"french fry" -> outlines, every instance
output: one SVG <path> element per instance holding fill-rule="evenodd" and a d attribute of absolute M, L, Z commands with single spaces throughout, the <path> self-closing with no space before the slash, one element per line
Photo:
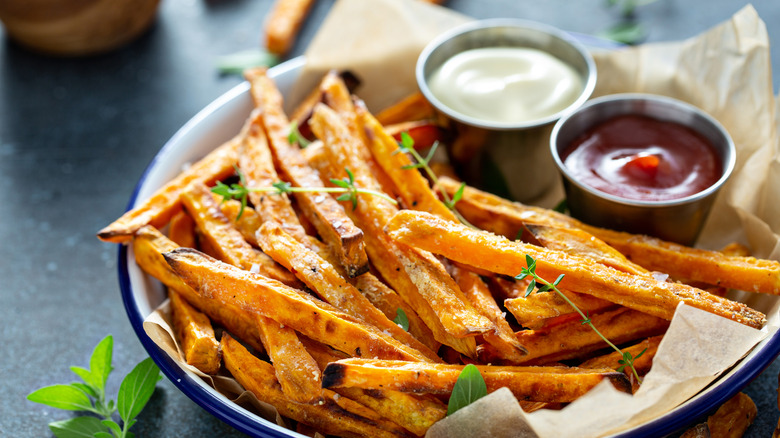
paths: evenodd
<path fill-rule="evenodd" d="M 328 365 L 323 372 L 323 388 L 354 387 L 368 389 L 381 389 L 417 393 L 450 394 L 464 365 L 411 363 L 402 361 L 359 359 L 342 359 Z M 608 378 L 618 390 L 629 392 L 631 387 L 625 374 L 609 370 L 588 370 L 566 367 L 545 367 L 491 366 L 477 365 L 490 393 L 504 386 L 511 390 L 518 400 L 549 402 L 569 402 L 578 398 L 603 380 Z"/>
<path fill-rule="evenodd" d="M 518 341 L 506 320 L 503 311 L 498 307 L 487 286 L 478 275 L 467 271 L 457 266 L 452 265 L 447 268 L 470 302 L 495 324 L 496 330 L 492 333 L 488 332 L 482 335 L 485 341 L 494 347 L 500 358 L 509 363 L 520 363 L 526 355 L 527 351 L 522 344 Z"/>
<path fill-rule="evenodd" d="M 399 146 L 395 139 L 390 136 L 379 123 L 368 111 L 363 104 L 356 105 L 356 110 L 359 122 L 363 125 L 367 138 L 366 144 L 370 150 L 373 157 L 386 174 L 392 181 L 405 205 L 409 208 L 428 212 L 452 221 L 457 221 L 456 217 L 438 198 L 430 188 L 428 181 L 424 178 L 417 168 L 413 167 L 413 163 L 407 155 L 399 152 Z"/>
<path fill-rule="evenodd" d="M 700 437 L 713 438 L 741 438 L 752 423 L 757 414 L 757 409 L 755 404 L 749 396 L 740 392 L 722 405 L 718 409 L 713 415 L 709 416 L 707 422 L 696 426 L 690 429 L 683 434 L 680 438 L 696 438 Z"/>
<path fill-rule="evenodd" d="M 411 208 L 432 213 L 451 221 L 457 221 L 456 217 L 438 198 L 431 189 L 428 182 L 415 167 L 407 155 L 400 153 L 396 142 L 362 104 L 358 104 L 356 110 L 359 122 L 363 125 L 368 139 L 367 144 L 374 158 L 398 189 L 405 204 Z M 483 334 L 484 339 L 495 346 L 505 360 L 518 362 L 526 352 L 514 337 L 512 331 L 483 281 L 474 273 L 454 266 L 450 271 L 469 302 L 496 326 L 495 331 Z"/>
<path fill-rule="evenodd" d="M 631 260 L 649 269 L 664 272 L 675 278 L 686 279 L 723 287 L 777 295 L 780 294 L 780 261 L 758 259 L 751 257 L 729 256 L 720 252 L 692 248 L 654 238 L 593 227 L 585 224 L 579 224 L 580 228 L 598 237 L 624 254 Z"/>
<path fill-rule="evenodd" d="M 244 173 L 247 187 L 270 187 L 280 180 L 275 168 L 273 158 L 263 126 L 261 110 L 255 109 L 250 117 L 250 122 L 239 153 L 239 167 Z M 305 242 L 309 238 L 302 226 L 292 206 L 287 194 L 274 194 L 254 192 L 250 192 L 248 197 L 263 221 L 273 221 L 279 223 L 292 237 L 301 242 Z"/>
<path fill-rule="evenodd" d="M 264 70 L 249 70 L 246 75 L 251 84 L 251 90 L 256 106 L 262 110 L 262 120 L 268 136 L 270 148 L 273 154 L 274 160 L 285 180 L 289 182 L 295 187 L 315 187 L 323 185 L 318 173 L 310 167 L 300 150 L 289 143 L 288 138 L 290 124 L 283 111 L 281 94 L 271 79 L 266 76 Z M 363 233 L 346 214 L 342 206 L 332 197 L 317 193 L 299 192 L 294 194 L 303 214 L 314 226 L 323 240 L 331 247 L 339 262 L 351 278 L 368 271 L 368 260 L 363 239 Z"/>
<path fill-rule="evenodd" d="M 191 249 L 181 248 L 164 254 L 165 259 L 175 272 L 191 287 L 202 295 L 221 303 L 236 302 L 242 309 L 255 315 L 262 315 L 311 338 L 353 355 L 416 361 L 428 360 L 421 353 L 404 345 L 378 330 L 298 290 L 289 287 L 280 282 L 236 268 Z"/>
<path fill-rule="evenodd" d="M 315 0 L 276 0 L 269 14 L 265 24 L 265 44 L 267 49 L 272 53 L 279 55 L 283 55 L 287 53 L 295 42 L 298 32 Z"/>
<path fill-rule="evenodd" d="M 195 184 L 182 194 L 182 202 L 203 232 L 204 240 L 209 242 L 212 249 L 219 254 L 219 258 L 237 267 L 258 272 L 271 278 L 287 280 L 287 284 L 299 284 L 290 280 L 291 273 L 277 265 L 267 255 L 252 248 L 230 224 L 219 209 L 212 195 L 205 186 Z M 262 314 L 255 314 L 252 321 L 258 328 L 260 338 L 269 356 L 276 365 L 277 377 L 285 394 L 292 400 L 303 403 L 316 403 L 322 400 L 319 384 L 320 374 L 316 364 L 299 341 L 294 330 L 281 324 Z"/>
<path fill-rule="evenodd" d="M 678 303 L 683 302 L 692 306 L 755 328 L 761 328 L 766 321 L 765 315 L 743 304 L 718 297 L 684 284 L 661 282 L 652 277 L 638 276 L 622 272 L 587 259 L 519 242 L 512 242 L 503 237 L 449 222 L 426 213 L 406 210 L 398 213 L 386 226 L 387 233 L 394 241 L 439 254 L 454 260 L 505 275 L 516 275 L 526 264 L 527 254 L 537 260 L 536 272 L 542 278 L 553 280 L 563 273 L 565 277 L 560 283 L 561 289 L 592 295 L 670 321 Z"/>
<path fill-rule="evenodd" d="M 780 294 L 780 262 L 739 256 L 731 256 L 720 252 L 692 248 L 654 238 L 590 226 L 567 216 L 546 209 L 514 203 L 472 188 L 467 188 L 457 206 L 458 210 L 473 223 L 490 231 L 513 238 L 525 222 L 577 228 L 589 233 L 623 253 L 629 260 L 649 270 L 663 272 L 675 278 L 690 280 L 718 286 L 771 294 Z M 442 178 L 439 185 L 449 192 L 456 190 L 459 184 L 447 178 Z M 471 214 L 479 215 L 479 210 L 488 211 L 482 214 L 484 220 L 478 219 Z M 492 224 L 503 229 L 490 229 Z"/>
<path fill-rule="evenodd" d="M 589 353 L 606 347 L 603 339 L 590 327 L 582 323 L 581 318 L 573 318 L 569 321 L 533 330 L 525 330 L 517 332 L 517 336 L 521 343 L 527 348 L 529 353 L 524 359 L 524 363 L 537 364 L 544 364 L 569 359 L 580 358 Z M 592 322 L 606 338 L 616 345 L 651 336 L 662 334 L 669 325 L 668 321 L 646 314 L 625 308 L 619 308 L 589 316 Z"/>
<path fill-rule="evenodd" d="M 354 279 L 354 285 L 373 305 L 383 312 L 388 319 L 394 320 L 398 316 L 399 310 L 403 311 L 409 322 L 409 333 L 433 351 L 437 351 L 441 345 L 434 337 L 431 331 L 413 309 L 393 290 L 371 273 L 366 273 Z"/>
<path fill-rule="evenodd" d="M 376 118 L 384 126 L 406 122 L 435 118 L 436 114 L 435 110 L 421 92 L 417 91 L 409 95 L 392 105 L 378 112 Z"/>
<path fill-rule="evenodd" d="M 222 339 L 221 346 L 226 367 L 240 384 L 259 399 L 271 404 L 283 415 L 294 420 L 310 425 L 322 433 L 353 437 L 367 436 L 387 438 L 409 437 L 413 436 L 398 425 L 378 417 L 374 412 L 354 402 L 336 401 L 338 397 L 331 391 L 324 390 L 324 399 L 322 403 L 314 404 L 299 403 L 291 400 L 282 392 L 272 365 L 253 356 L 238 342 L 226 334 Z"/>
<path fill-rule="evenodd" d="M 262 248 L 269 255 L 292 272 L 322 299 L 337 308 L 376 327 L 401 342 L 425 355 L 429 361 L 440 362 L 441 360 L 435 353 L 396 324 L 390 320 L 351 284 L 339 274 L 333 266 L 303 245 L 296 242 L 276 223 L 266 222 L 261 227 L 257 235 Z"/>
<path fill-rule="evenodd" d="M 299 286 L 300 282 L 288 271 L 277 264 L 267 255 L 251 247 L 221 212 L 211 193 L 207 187 L 201 184 L 192 184 L 182 195 L 182 203 L 195 221 L 205 240 L 209 242 L 210 248 L 217 253 L 219 259 L 246 270 L 254 269 L 258 272 L 269 277 L 283 282 L 294 287 Z"/>
<path fill-rule="evenodd" d="M 235 229 L 239 231 L 244 240 L 256 248 L 260 247 L 257 241 L 255 234 L 263 222 L 259 215 L 254 209 L 246 208 L 242 209 L 241 202 L 236 200 L 222 200 L 219 204 L 220 210 L 228 219 Z M 241 215 L 239 219 L 239 212 Z"/>
<path fill-rule="evenodd" d="M 750 397 L 744 393 L 740 392 L 725 403 L 714 414 L 708 418 L 707 423 L 710 433 L 713 438 L 737 438 L 742 437 L 746 430 L 751 425 L 757 414 L 757 407 Z"/>
<path fill-rule="evenodd" d="M 701 423 L 685 431 L 679 438 L 712 438 L 706 423 Z"/>
<path fill-rule="evenodd" d="M 295 402 L 314 404 L 323 400 L 321 388 L 321 372 L 317 364 L 300 341 L 296 332 L 290 328 L 284 327 L 275 321 L 262 315 L 255 315 L 255 320 L 259 329 L 262 342 L 274 366 L 275 373 L 284 394 Z"/>
<path fill-rule="evenodd" d="M 423 436 L 431 425 L 445 416 L 447 411 L 447 406 L 436 398 L 431 396 L 404 393 L 399 391 L 375 390 L 367 390 L 359 388 L 336 388 L 335 392 L 354 400 L 374 410 L 382 416 L 398 424 L 417 435 Z M 303 342 L 323 371 L 329 363 L 348 357 L 342 353 L 334 350 L 322 344 L 303 337 Z"/>
<path fill-rule="evenodd" d="M 630 353 L 633 359 L 632 365 L 639 376 L 643 376 L 649 372 L 663 336 L 659 335 L 648 338 L 631 346 L 622 349 L 622 353 Z M 628 377 L 632 385 L 632 392 L 636 392 L 639 389 L 641 382 L 637 380 L 631 369 L 619 361 L 624 361 L 624 355 L 615 351 L 611 353 L 590 359 L 580 364 L 579 367 L 584 368 L 610 368 L 616 370 L 623 366 L 623 371 Z"/>
<path fill-rule="evenodd" d="M 648 338 L 632 346 L 624 348 L 622 352 L 629 352 L 635 359 L 632 364 L 639 374 L 646 374 L 651 368 L 653 359 L 664 336 L 660 335 Z M 622 355 L 616 352 L 613 352 L 606 355 L 593 358 L 579 365 L 582 368 L 606 368 L 617 369 L 623 365 L 618 361 L 623 359 Z M 627 368 L 623 371 L 628 372 Z M 642 356 L 638 357 L 641 352 Z"/>
<path fill-rule="evenodd" d="M 354 102 L 349 90 L 342 78 L 332 72 L 325 76 L 320 85 L 323 103 L 334 111 L 349 131 L 350 137 L 359 143 L 359 147 L 353 148 L 351 152 L 356 154 L 352 159 L 358 159 L 362 167 L 367 168 L 384 192 L 396 198 L 400 195 L 399 191 L 382 167 L 375 161 L 366 145 L 368 141 L 367 135 L 358 119 Z M 341 173 L 342 169 L 337 168 L 330 170 L 335 173 Z M 310 120 L 309 125 L 313 128 Z"/>
<path fill-rule="evenodd" d="M 207 315 L 210 319 L 226 328 L 258 351 L 265 351 L 260 339 L 260 333 L 253 319 L 252 315 L 232 303 L 220 305 L 212 300 L 204 298 L 180 279 L 165 261 L 162 254 L 178 248 L 176 244 L 162 234 L 155 228 L 151 226 L 146 226 L 137 231 L 131 243 L 133 248 L 136 262 L 144 271 L 164 284 L 171 290 L 175 291 L 194 307 Z"/>
<path fill-rule="evenodd" d="M 578 229 L 554 227 L 547 225 L 525 223 L 525 230 L 543 247 L 589 258 L 607 266 L 636 275 L 650 275 L 648 270 L 631 262 L 620 252 L 588 233 Z"/>
<path fill-rule="evenodd" d="M 539 292 L 525 296 L 525 292 L 528 282 L 515 282 L 511 284 L 516 287 L 521 296 L 505 300 L 504 304 L 507 310 L 514 316 L 518 323 L 527 328 L 537 328 L 548 319 L 574 313 L 573 307 L 554 291 Z M 561 291 L 585 314 L 600 312 L 616 305 L 612 303 L 589 295 L 576 293 L 561 289 Z"/>
<path fill-rule="evenodd" d="M 194 248 L 197 246 L 196 241 L 196 235 L 195 224 L 193 220 L 183 209 L 172 217 L 169 226 L 169 235 L 171 240 L 175 242 L 180 246 L 185 247 L 190 247 Z"/>
<path fill-rule="evenodd" d="M 452 278 L 447 274 L 440 262 L 428 253 L 401 248 L 388 239 L 381 227 L 398 211 L 390 202 L 375 196 L 362 196 L 354 209 L 349 211 L 355 222 L 366 232 L 367 248 L 370 258 L 383 277 L 418 313 L 432 331 L 438 341 L 472 357 L 476 354 L 474 339 L 468 340 L 463 338 L 494 329 L 493 324 L 470 306 Z M 354 175 L 355 185 L 363 188 L 379 190 L 380 186 L 362 160 L 359 150 L 361 146 L 359 140 L 352 136 L 337 114 L 323 105 L 318 105 L 310 123 L 314 131 L 331 153 L 327 156 L 334 160 L 330 167 L 334 177 L 343 177 L 345 168 L 350 168 Z"/>
<path fill-rule="evenodd" d="M 100 240 L 117 243 L 124 243 L 130 241 L 137 230 L 146 225 L 151 225 L 157 228 L 162 228 L 181 207 L 179 195 L 188 185 L 196 181 L 209 184 L 233 174 L 235 164 L 238 158 L 237 153 L 240 144 L 241 134 L 216 149 L 159 189 L 139 206 L 127 212 L 111 224 L 99 231 L 97 235 Z"/>
<path fill-rule="evenodd" d="M 171 289 L 169 293 L 173 326 L 180 342 L 186 362 L 206 374 L 216 374 L 220 368 L 221 360 L 221 354 L 219 350 L 219 344 L 215 338 L 214 331 L 208 317 L 191 306 L 177 293 Z"/>

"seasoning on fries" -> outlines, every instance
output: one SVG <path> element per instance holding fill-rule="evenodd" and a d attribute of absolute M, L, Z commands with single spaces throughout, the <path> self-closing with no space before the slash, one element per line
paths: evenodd
<path fill-rule="evenodd" d="M 174 324 L 187 361 L 209 374 L 225 368 L 244 388 L 303 426 L 298 429 L 343 436 L 402 437 L 421 436 L 447 413 L 447 399 L 466 365 L 474 364 L 490 392 L 507 386 L 526 411 L 561 408 L 605 380 L 625 393 L 635 392 L 650 369 L 662 338 L 680 301 L 758 329 L 767 321 L 761 312 L 693 286 L 705 283 L 780 294 L 780 263 L 749 258 L 744 247 L 732 246 L 722 252 L 702 251 L 588 226 L 569 217 L 540 208 L 514 203 L 435 174 L 413 140 L 429 143 L 446 138 L 429 107 L 415 95 L 375 117 L 350 91 L 338 73 L 328 73 L 292 119 L 317 138 L 304 150 L 290 133 L 292 123 L 283 110 L 282 96 L 263 68 L 246 71 L 255 108 L 240 132 L 97 234 L 101 240 L 132 244 L 139 267 L 169 288 Z M 290 33 L 312 2 L 277 2 L 277 12 L 289 17 L 267 28 L 281 30 L 273 45 L 282 52 L 290 45 Z M 733 399 L 710 419 L 709 431 L 750 424 L 750 409 L 745 399 Z M 237 176 L 243 186 L 241 200 L 226 199 Z M 422 128 L 418 137 L 392 130 L 400 126 Z M 473 138 L 453 138 L 455 153 Z M 336 187 L 342 194 L 323 192 Z"/>

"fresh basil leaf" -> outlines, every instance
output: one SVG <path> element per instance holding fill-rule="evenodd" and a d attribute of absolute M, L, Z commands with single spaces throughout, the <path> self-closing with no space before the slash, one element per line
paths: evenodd
<path fill-rule="evenodd" d="M 158 367 L 154 363 L 151 358 L 147 358 L 138 364 L 123 380 L 120 386 L 117 398 L 117 406 L 120 416 L 127 424 L 138 415 L 148 401 L 154 391 L 156 384 L 161 378 Z"/>
<path fill-rule="evenodd" d="M 111 433 L 105 432 L 99 432 L 97 433 L 93 434 L 94 438 L 114 438 L 117 436 L 122 436 L 120 435 L 112 435 Z"/>
<path fill-rule="evenodd" d="M 217 67 L 222 74 L 242 74 L 245 69 L 264 66 L 269 67 L 279 63 L 279 58 L 272 54 L 263 50 L 255 49 L 251 49 L 222 56 L 217 60 Z"/>
<path fill-rule="evenodd" d="M 103 426 L 104 426 L 112 430 L 117 437 L 121 436 L 122 430 L 120 426 L 114 421 L 109 419 L 107 419 L 102 421 Z"/>
<path fill-rule="evenodd" d="M 84 381 L 86 384 L 94 387 L 94 379 L 91 371 L 82 367 L 74 366 L 70 366 L 70 370 Z"/>
<path fill-rule="evenodd" d="M 450 415 L 462 408 L 487 395 L 486 384 L 477 367 L 472 364 L 468 364 L 462 370 L 455 384 L 449 401 L 447 415 Z"/>
<path fill-rule="evenodd" d="M 409 321 L 407 316 L 403 309 L 399 308 L 397 310 L 396 316 L 393 321 L 403 329 L 403 330 L 408 332 L 409 328 Z"/>
<path fill-rule="evenodd" d="M 82 416 L 66 420 L 49 423 L 49 427 L 56 437 L 61 438 L 92 438 L 100 433 L 105 433 L 105 428 L 98 418 L 87 416 Z"/>
<path fill-rule="evenodd" d="M 105 387 L 109 374 L 113 370 L 112 361 L 113 339 L 111 335 L 107 335 L 94 349 L 90 361 L 90 373 L 95 381 L 87 382 L 95 387 L 102 393 L 105 391 Z"/>
<path fill-rule="evenodd" d="M 87 395 L 92 397 L 97 398 L 99 397 L 95 389 L 90 385 L 75 382 L 70 384 L 70 386 L 74 387 L 82 391 L 83 392 Z"/>
<path fill-rule="evenodd" d="M 34 402 L 60 409 L 74 411 L 93 411 L 93 407 L 87 395 L 81 390 L 70 385 L 59 384 L 41 388 L 29 394 L 26 399 Z"/>

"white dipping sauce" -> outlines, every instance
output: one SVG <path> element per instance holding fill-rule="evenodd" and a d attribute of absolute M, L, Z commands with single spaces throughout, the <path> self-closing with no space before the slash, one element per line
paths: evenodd
<path fill-rule="evenodd" d="M 521 123 L 550 116 L 566 108 L 578 98 L 584 87 L 583 80 L 574 68 L 555 57 L 537 49 L 514 47 L 489 47 L 464 51 L 450 58 L 430 76 L 428 83 L 430 90 L 444 105 L 461 114 L 490 122 L 511 123 Z"/>

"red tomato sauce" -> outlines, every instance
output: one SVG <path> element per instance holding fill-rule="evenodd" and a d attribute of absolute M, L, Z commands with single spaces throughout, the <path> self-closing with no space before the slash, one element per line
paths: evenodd
<path fill-rule="evenodd" d="M 683 198 L 699 192 L 713 185 L 722 176 L 722 163 L 711 143 L 693 130 L 677 123 L 657 120 L 646 116 L 626 115 L 616 117 L 594 127 L 576 139 L 562 155 L 563 162 L 573 178 L 596 189 L 617 196 L 634 200 L 649 201 L 659 201 Z"/>

